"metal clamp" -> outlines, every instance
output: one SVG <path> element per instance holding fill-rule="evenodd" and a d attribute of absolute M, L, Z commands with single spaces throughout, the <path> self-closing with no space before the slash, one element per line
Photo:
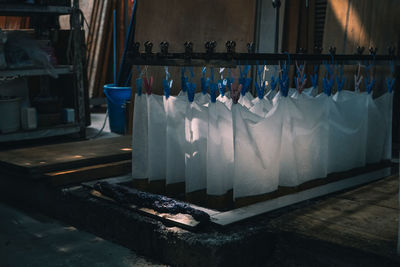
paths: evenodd
<path fill-rule="evenodd" d="M 188 41 L 184 43 L 185 51 L 185 57 L 186 59 L 190 59 L 192 57 L 193 49 L 193 43 L 190 41 Z"/>
<path fill-rule="evenodd" d="M 375 48 L 371 46 L 369 49 L 370 54 L 372 55 L 376 55 L 378 48 L 375 47 Z"/>
<path fill-rule="evenodd" d="M 248 53 L 252 54 L 255 53 L 255 43 L 252 42 L 247 44 Z"/>
<path fill-rule="evenodd" d="M 388 52 L 391 57 L 395 57 L 395 55 L 396 49 L 394 45 L 390 45 L 388 48 Z"/>
<path fill-rule="evenodd" d="M 152 51 L 153 43 L 152 43 L 148 41 L 147 40 L 144 44 L 145 48 L 145 53 L 148 55 L 152 54 Z"/>
<path fill-rule="evenodd" d="M 331 56 L 335 56 L 336 52 L 336 47 L 332 46 L 329 47 L 329 52 Z"/>
<path fill-rule="evenodd" d="M 365 49 L 365 47 L 363 46 L 359 46 L 358 45 L 356 54 L 358 55 L 362 55 Z"/>
<path fill-rule="evenodd" d="M 165 41 L 164 41 L 160 43 L 160 52 L 162 56 L 167 56 L 168 53 L 169 43 Z"/>
<path fill-rule="evenodd" d="M 214 53 L 215 51 L 216 45 L 217 47 L 217 42 L 215 41 L 209 41 L 205 43 L 205 48 L 207 53 L 210 54 Z"/>

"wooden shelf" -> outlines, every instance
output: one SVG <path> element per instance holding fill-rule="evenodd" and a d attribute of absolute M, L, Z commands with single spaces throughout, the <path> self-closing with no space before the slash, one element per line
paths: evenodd
<path fill-rule="evenodd" d="M 0 134 L 0 142 L 18 141 L 23 140 L 35 139 L 48 137 L 66 135 L 80 132 L 81 128 L 78 124 L 63 124 L 61 125 L 53 126 L 49 127 L 45 127 L 29 130 L 21 130 L 16 132 Z"/>
<path fill-rule="evenodd" d="M 49 14 L 62 15 L 72 14 L 72 9 L 71 7 L 63 6 L 47 6 L 43 5 L 25 4 L 0 4 L 0 15 L 5 16 L 29 16 L 38 14 L 39 15 Z"/>
<path fill-rule="evenodd" d="M 21 76 L 32 76 L 45 75 L 49 75 L 49 74 L 48 70 L 41 68 L 27 68 L 25 69 L 8 69 L 0 70 L 0 77 Z M 73 72 L 73 66 L 71 65 L 60 65 L 55 67 L 55 73 L 59 75 L 64 74 L 69 74 Z"/>

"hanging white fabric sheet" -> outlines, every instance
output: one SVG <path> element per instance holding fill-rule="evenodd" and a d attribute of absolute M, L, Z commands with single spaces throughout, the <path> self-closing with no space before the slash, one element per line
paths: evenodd
<path fill-rule="evenodd" d="M 270 100 L 269 100 L 265 98 L 259 99 L 261 98 L 256 97 L 252 102 L 253 105 L 249 110 L 253 113 L 261 117 L 265 117 L 267 113 L 271 110 L 273 106 Z"/>
<path fill-rule="evenodd" d="M 383 149 L 381 159 L 383 160 L 387 160 L 392 158 L 392 121 L 393 113 L 392 115 L 393 105 L 393 93 L 389 92 L 388 92 L 375 99 L 376 106 L 378 107 L 381 112 L 383 119 L 385 123 L 385 135 Z"/>
<path fill-rule="evenodd" d="M 195 103 L 196 102 L 200 105 L 208 105 L 208 104 L 210 101 L 210 95 L 208 94 L 203 94 L 201 91 L 200 93 L 196 93 L 194 99 Z"/>
<path fill-rule="evenodd" d="M 300 113 L 299 118 L 292 117 L 293 142 L 294 156 L 296 162 L 295 166 L 297 167 L 297 185 L 314 179 L 326 177 L 327 173 L 328 151 L 328 136 L 329 132 L 328 113 L 326 107 L 328 98 L 325 94 L 317 98 L 304 95 L 302 91 L 293 102 Z"/>
<path fill-rule="evenodd" d="M 366 163 L 376 163 L 381 161 L 383 153 L 386 133 L 386 123 L 384 120 L 384 116 L 380 109 L 377 106 L 375 102 L 372 97 L 372 91 L 370 95 L 369 93 L 366 98 L 368 111 L 367 114 L 368 118 L 367 122 L 368 126 L 367 131 L 366 156 Z"/>
<path fill-rule="evenodd" d="M 276 95 L 279 91 L 276 89 L 274 90 L 270 90 L 265 94 L 264 99 L 270 100 L 272 104 L 272 101 Z"/>
<path fill-rule="evenodd" d="M 216 101 L 218 101 L 225 104 L 228 109 L 231 110 L 232 105 L 233 103 L 232 99 L 226 96 L 226 93 L 224 96 L 220 95 L 216 98 Z"/>
<path fill-rule="evenodd" d="M 302 94 L 307 95 L 305 96 L 313 97 L 317 96 L 318 91 L 318 87 L 308 87 L 310 88 L 305 88 L 302 92 Z"/>
<path fill-rule="evenodd" d="M 247 109 L 239 105 L 233 105 L 232 109 L 234 133 L 234 139 L 235 149 L 233 194 L 235 199 L 242 197 L 264 194 L 274 191 L 278 188 L 279 178 L 279 154 L 282 118 L 280 117 L 279 104 L 269 112 L 265 118 L 261 118 L 253 114 L 255 120 L 244 119 L 251 116 L 245 113 L 252 113 Z"/>
<path fill-rule="evenodd" d="M 149 181 L 165 180 L 166 170 L 166 130 L 167 126 L 166 121 L 166 114 L 164 106 L 164 96 L 156 95 L 152 94 L 148 96 L 148 175 Z"/>
<path fill-rule="evenodd" d="M 207 108 L 199 103 L 195 100 L 193 103 L 187 102 L 185 122 L 185 179 L 186 193 L 188 193 L 200 190 L 206 189 L 206 177 L 207 167 L 206 163 L 207 155 L 207 146 L 208 124 L 208 112 Z M 200 102 L 202 102 L 200 98 Z"/>
<path fill-rule="evenodd" d="M 168 99 L 164 98 L 164 105 L 166 113 L 166 119 L 167 123 L 166 132 L 166 185 L 185 181 L 185 116 L 187 101 L 186 93 L 182 93 L 176 97 L 170 95 Z"/>
<path fill-rule="evenodd" d="M 140 94 L 142 95 L 135 94 L 134 109 L 134 113 L 132 135 L 132 175 L 133 179 L 144 179 L 148 178 L 148 144 L 147 140 L 148 136 L 147 102 L 147 94 Z"/>
<path fill-rule="evenodd" d="M 252 101 L 254 98 L 251 94 L 250 92 L 245 92 L 247 93 L 243 96 L 244 95 L 240 95 L 240 97 L 238 101 L 239 104 L 247 108 L 248 109 L 250 109 L 253 105 Z"/>
<path fill-rule="evenodd" d="M 234 162 L 234 144 L 233 133 L 232 114 L 229 107 L 224 103 L 217 100 L 215 103 L 210 103 L 208 109 L 208 125 L 207 148 L 207 194 L 216 196 L 225 194 L 226 193 L 233 188 Z"/>
<path fill-rule="evenodd" d="M 295 136 L 293 120 L 298 119 L 302 118 L 300 111 L 296 105 L 293 98 L 287 97 L 282 97 L 279 92 L 274 98 L 275 102 L 274 107 L 279 105 L 279 111 L 282 117 L 282 133 L 280 147 L 280 160 L 279 183 L 280 186 L 286 186 L 291 187 L 299 185 L 298 172 L 295 150 Z"/>
<path fill-rule="evenodd" d="M 366 115 L 368 111 L 366 103 L 367 94 L 361 94 L 343 90 L 343 91 L 336 93 L 333 97 L 329 97 L 330 101 L 328 101 L 329 115 L 329 145 L 328 168 L 328 173 L 344 171 L 354 168 L 365 166 L 365 158 L 367 138 L 367 131 L 368 127 Z"/>

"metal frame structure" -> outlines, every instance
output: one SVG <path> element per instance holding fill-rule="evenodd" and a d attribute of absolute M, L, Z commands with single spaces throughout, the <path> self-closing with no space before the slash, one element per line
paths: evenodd
<path fill-rule="evenodd" d="M 300 49 L 298 53 L 293 54 L 285 53 L 255 53 L 255 43 L 247 43 L 248 53 L 239 53 L 235 52 L 236 43 L 233 41 L 227 41 L 225 45 L 227 52 L 215 52 L 216 45 L 216 41 L 210 41 L 205 43 L 205 52 L 193 52 L 193 43 L 187 41 L 184 45 L 185 52 L 179 53 L 170 53 L 168 50 L 169 46 L 168 42 L 160 42 L 160 52 L 152 53 L 153 44 L 147 41 L 144 45 L 144 52 L 140 52 L 140 43 L 135 43 L 128 51 L 128 57 L 133 65 L 181 66 L 204 66 L 227 67 L 233 67 L 245 64 L 254 65 L 258 64 L 277 65 L 285 61 L 290 64 L 294 64 L 297 61 L 317 64 L 321 64 L 325 62 L 333 61 L 338 64 L 351 65 L 367 61 L 372 61 L 377 65 L 383 65 L 391 61 L 396 65 L 400 65 L 400 56 L 395 55 L 395 48 L 392 46 L 388 48 L 388 54 L 384 55 L 376 55 L 377 49 L 372 47 L 369 49 L 370 55 L 363 55 L 364 47 L 359 47 L 354 55 L 337 55 L 335 47 L 329 47 L 329 54 L 321 54 L 322 50 L 320 47 L 316 47 L 313 54 L 307 54 L 305 50 Z"/>

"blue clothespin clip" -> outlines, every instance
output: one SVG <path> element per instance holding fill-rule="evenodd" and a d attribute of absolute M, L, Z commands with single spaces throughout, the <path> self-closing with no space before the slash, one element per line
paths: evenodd
<path fill-rule="evenodd" d="M 343 70 L 344 66 L 343 65 L 340 67 L 338 67 L 339 73 L 338 77 L 336 77 L 337 88 L 338 92 L 342 91 L 342 90 L 344 86 L 345 80 L 346 82 L 346 77 L 343 77 Z"/>
<path fill-rule="evenodd" d="M 367 92 L 369 95 L 372 91 L 372 88 L 375 82 L 375 79 L 371 78 L 373 79 L 368 80 L 370 79 L 365 79 L 364 82 L 365 80 L 366 90 L 367 88 Z"/>
<path fill-rule="evenodd" d="M 187 89 L 188 98 L 189 102 L 193 102 L 194 100 L 195 92 L 196 88 L 196 84 L 191 82 L 187 82 L 187 86 L 186 84 L 188 91 Z"/>
<path fill-rule="evenodd" d="M 392 93 L 393 89 L 396 79 L 394 78 L 390 79 L 389 77 L 386 77 L 386 83 L 387 89 L 389 93 Z M 390 68 L 392 76 L 394 76 L 394 63 L 393 59 L 390 63 Z"/>
<path fill-rule="evenodd" d="M 216 102 L 217 92 L 217 84 L 216 84 L 212 82 L 210 84 L 210 94 L 211 102 L 214 103 Z"/>
<path fill-rule="evenodd" d="M 185 75 L 185 67 L 182 67 L 181 70 L 181 87 L 183 88 L 181 88 L 183 92 L 186 92 L 187 91 L 187 87 L 186 87 L 188 80 L 188 79 Z"/>
<path fill-rule="evenodd" d="M 317 72 L 318 70 L 318 66 L 314 66 L 314 73 L 311 75 L 310 76 L 312 84 L 312 85 L 315 89 L 317 86 L 318 80 L 318 76 Z"/>
<path fill-rule="evenodd" d="M 346 77 L 344 77 L 341 79 L 338 77 L 336 77 L 337 88 L 338 92 L 342 91 L 342 90 L 344 86 L 345 80 L 346 82 Z"/>
<path fill-rule="evenodd" d="M 332 88 L 334 83 L 334 81 L 333 77 L 330 78 L 324 77 L 323 81 L 324 93 L 329 96 L 331 95 Z"/>
<path fill-rule="evenodd" d="M 389 77 L 386 77 L 386 82 L 387 88 L 389 93 L 392 93 L 395 82 L 396 79 L 394 78 L 390 80 Z"/>
<path fill-rule="evenodd" d="M 204 95 L 208 93 L 207 92 L 209 85 L 210 79 L 205 77 L 206 73 L 206 67 L 203 67 L 202 70 L 201 87 L 202 92 Z"/>
<path fill-rule="evenodd" d="M 266 84 L 262 82 L 262 73 L 263 69 L 258 65 L 258 61 L 256 66 L 257 70 L 258 80 L 256 79 L 255 83 L 256 91 L 258 98 L 261 99 L 264 97 L 265 85 Z"/>
<path fill-rule="evenodd" d="M 143 82 L 142 78 L 137 78 L 136 81 L 136 87 L 137 95 L 140 96 L 141 96 L 142 92 L 142 82 Z"/>
<path fill-rule="evenodd" d="M 170 95 L 170 91 L 172 87 L 173 81 L 174 80 L 170 80 L 170 74 L 166 65 L 164 68 L 165 69 L 166 77 L 162 82 L 164 91 L 164 96 L 165 94 L 166 99 L 168 99 Z"/>
<path fill-rule="evenodd" d="M 277 85 L 279 81 L 279 78 L 275 79 L 272 75 L 270 83 L 271 89 L 271 91 L 274 91 L 275 90 Z"/>
<path fill-rule="evenodd" d="M 282 96 L 287 97 L 288 95 L 289 87 L 289 83 L 288 68 L 286 64 L 285 63 L 282 67 L 282 73 L 280 78 L 279 76 L 279 82 L 281 90 Z"/>
<path fill-rule="evenodd" d="M 195 93 L 196 89 L 196 85 L 197 84 L 193 83 L 194 72 L 193 71 L 193 67 L 189 67 L 190 77 L 190 81 L 187 82 L 186 85 L 188 97 L 189 102 L 193 102 L 194 100 Z"/>

